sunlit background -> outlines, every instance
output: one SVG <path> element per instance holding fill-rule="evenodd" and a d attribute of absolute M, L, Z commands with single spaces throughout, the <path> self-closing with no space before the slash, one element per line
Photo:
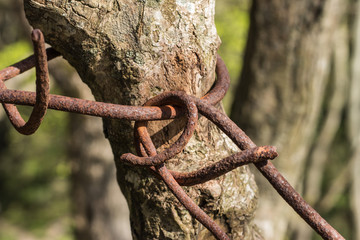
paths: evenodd
<path fill-rule="evenodd" d="M 74 142 L 70 139 L 74 137 L 69 113 L 53 111 L 48 111 L 40 129 L 32 136 L 22 136 L 14 130 L 2 109 L 0 115 L 0 240 L 22 239 L 26 240 L 39 239 L 76 239 L 73 230 L 77 220 L 72 215 L 73 210 L 78 207 L 72 203 L 73 188 L 71 175 L 73 160 L 73 150 Z M 327 165 L 324 173 L 322 199 L 315 206 L 325 218 L 329 220 L 347 239 L 355 239 L 353 213 L 350 197 L 351 182 L 346 171 L 341 171 L 343 175 L 339 176 L 339 171 L 350 156 L 350 152 L 346 138 L 344 123 L 337 132 L 329 156 L 332 165 Z M 216 26 L 222 42 L 219 52 L 228 67 L 232 81 L 230 90 L 224 100 L 225 109 L 229 115 L 235 91 L 235 87 L 240 76 L 249 23 L 249 14 L 250 2 L 246 0 L 223 0 L 216 3 Z M 0 70 L 32 54 L 32 46 L 29 40 L 30 28 L 22 15 L 21 1 L 7 0 L 0 0 Z M 75 75 L 71 67 L 65 64 L 63 60 L 58 60 L 49 68 L 67 72 L 64 76 L 70 76 L 77 81 L 73 90 L 65 88 L 61 81 L 61 73 L 51 74 L 51 93 L 76 97 L 83 96 L 76 89 L 87 89 Z M 35 90 L 35 74 L 32 70 L 22 76 L 8 82 L 7 87 L 14 89 Z M 30 107 L 19 107 L 25 117 L 32 111 Z M 126 203 L 123 206 L 125 230 L 127 226 Z M 332 189 L 334 183 L 333 179 L 337 179 L 339 191 Z M 129 239 L 129 231 L 123 230 L 125 239 Z M 324 115 L 328 112 L 324 103 Z M 320 239 L 315 234 L 312 239 Z M 111 156 L 111 150 L 106 148 L 108 152 Z M 288 207 L 284 202 L 284 208 Z M 99 127 L 101 122 L 97 121 Z"/>

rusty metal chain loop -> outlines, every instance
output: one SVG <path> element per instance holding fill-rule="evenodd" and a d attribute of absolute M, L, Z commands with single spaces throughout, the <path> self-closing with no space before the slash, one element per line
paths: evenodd
<path fill-rule="evenodd" d="M 36 65 L 36 99 L 35 103 L 34 108 L 27 122 L 24 121 L 20 114 L 15 105 L 11 104 L 3 104 L 6 113 L 10 121 L 14 127 L 19 133 L 27 135 L 33 134 L 39 127 L 44 117 L 46 112 L 49 99 L 49 82 L 47 61 L 44 38 L 42 32 L 39 30 L 35 30 L 32 32 L 31 39 L 32 39 L 34 48 Z M 0 88 L 4 90 L 7 89 L 3 81 L 0 81 Z"/>
<path fill-rule="evenodd" d="M 47 61 L 59 56 L 58 52 L 52 48 L 45 49 L 44 40 L 40 30 L 34 30 L 32 36 L 35 55 L 30 57 L 0 71 L 0 101 L 3 105 L 11 122 L 20 133 L 28 135 L 34 133 L 40 125 L 47 108 L 63 111 L 107 118 L 124 119 L 135 121 L 135 144 L 140 157 L 130 154 L 122 155 L 121 160 L 136 165 L 143 165 L 147 166 L 160 177 L 183 205 L 188 209 L 191 214 L 213 233 L 217 239 L 230 239 L 222 229 L 202 210 L 194 203 L 181 187 L 203 183 L 220 176 L 244 164 L 253 163 L 289 205 L 324 239 L 345 239 L 330 225 L 310 206 L 304 200 L 286 180 L 269 160 L 274 159 L 277 155 L 275 147 L 268 146 L 257 147 L 245 133 L 223 113 L 213 106 L 223 98 L 229 86 L 230 80 L 228 72 L 224 63 L 218 55 L 217 60 L 216 70 L 217 78 L 215 85 L 205 96 L 200 99 L 182 92 L 167 92 L 149 100 L 145 106 L 127 106 L 93 101 L 48 94 L 49 90 Z M 172 171 L 167 169 L 164 163 L 182 151 L 196 127 L 198 112 L 210 120 L 226 134 L 242 151 L 195 171 L 188 173 Z M 147 130 L 147 121 L 172 119 L 186 115 L 187 123 L 181 136 L 171 147 L 158 154 Z M 12 90 L 7 89 L 4 82 L 28 70 L 36 65 L 36 93 L 24 91 Z M 13 104 L 35 106 L 28 122 L 24 121 Z"/>
<path fill-rule="evenodd" d="M 162 152 L 154 155 L 150 157 L 138 157 L 131 153 L 123 154 L 120 158 L 120 160 L 130 163 L 134 165 L 154 166 L 163 163 L 167 160 L 172 158 L 183 150 L 190 139 L 197 125 L 198 112 L 196 107 L 194 103 L 188 95 L 183 92 L 166 92 L 155 97 L 146 102 L 144 106 L 161 105 L 172 104 L 174 105 L 179 104 L 183 104 L 186 108 L 185 115 L 187 119 L 186 127 L 181 135 L 175 143 L 168 148 Z M 148 121 L 144 121 L 140 123 L 146 130 L 147 122 Z M 142 140 L 145 141 L 145 139 Z"/>
<path fill-rule="evenodd" d="M 277 155 L 275 148 L 270 146 L 260 147 L 261 148 L 256 147 L 252 149 L 243 151 L 233 155 L 211 165 L 190 173 L 180 173 L 173 171 L 169 171 L 164 164 L 158 165 L 153 164 L 152 170 L 156 172 L 186 209 L 200 222 L 213 233 L 214 236 L 219 239 L 230 239 L 226 234 L 201 208 L 195 204 L 182 188 L 180 185 L 193 185 L 203 183 L 222 175 L 242 165 L 266 160 L 267 159 L 274 159 Z M 147 156 L 158 156 L 154 145 L 147 130 L 147 121 L 137 121 L 135 124 L 134 133 L 137 152 L 142 155 L 143 159 L 147 159 Z M 145 105 L 155 104 L 153 103 L 161 104 L 162 101 L 157 101 L 157 98 L 163 99 L 167 99 L 168 96 L 187 96 L 185 99 L 193 104 L 192 97 L 186 95 L 182 92 L 167 92 L 149 100 Z M 188 125 L 185 127 L 184 132 L 193 132 L 193 125 Z M 180 152 L 186 145 L 181 145 L 176 152 Z M 214 99 L 213 104 L 216 98 L 209 94 L 208 97 Z M 136 165 L 144 165 L 133 162 Z M 188 141 L 191 135 L 188 135 Z M 169 157 L 165 160 L 168 160 L 172 157 Z M 164 104 L 170 102 L 163 102 Z"/>

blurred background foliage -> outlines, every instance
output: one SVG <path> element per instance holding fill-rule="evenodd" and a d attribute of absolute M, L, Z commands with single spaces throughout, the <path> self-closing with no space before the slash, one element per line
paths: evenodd
<path fill-rule="evenodd" d="M 69 181 L 70 167 L 66 154 L 67 130 L 68 113 L 53 111 L 48 111 L 39 131 L 35 135 L 27 136 L 21 135 L 15 131 L 5 116 L 5 112 L 1 110 L 0 117 L 0 240 L 30 239 L 72 239 L 70 215 Z M 29 38 L 30 30 L 24 25 L 20 14 L 21 6 L 15 1 L 0 0 L 0 70 L 34 53 Z M 33 69 L 5 84 L 10 88 L 15 89 L 35 90 L 35 70 Z M 28 107 L 18 106 L 24 120 L 28 119 L 32 109 Z M 51 78 L 51 92 L 57 94 L 62 93 Z"/>
<path fill-rule="evenodd" d="M 68 141 L 68 114 L 49 110 L 39 130 L 32 136 L 22 136 L 14 130 L 2 110 L 0 115 L 0 240 L 27 239 L 75 239 L 72 233 L 73 227 L 71 216 L 70 185 L 70 174 L 71 168 L 67 156 L 66 145 Z M 224 100 L 225 111 L 230 114 L 231 105 L 240 74 L 249 25 L 249 16 L 250 0 L 223 0 L 216 3 L 216 26 L 222 41 L 219 51 L 229 70 L 232 82 L 230 90 Z M 32 54 L 32 47 L 28 39 L 30 32 L 24 25 L 19 15 L 20 8 L 10 0 L 0 0 L 0 69 L 18 61 Z M 325 208 L 320 204 L 315 206 L 325 218 L 330 220 L 344 235 L 348 239 L 352 239 L 353 231 L 350 202 L 350 182 L 336 199 L 335 204 Z M 343 124 L 338 131 L 329 156 L 330 160 L 326 167 L 322 186 L 323 194 L 327 193 L 338 170 L 343 164 L 343 160 L 349 158 L 349 146 L 345 132 L 345 127 Z M 10 88 L 34 90 L 34 69 L 22 77 L 7 83 Z M 55 94 L 63 94 L 56 84 L 52 81 L 51 92 Z M 25 118 L 31 113 L 31 108 L 21 107 L 21 112 Z M 326 104 L 324 104 L 324 116 L 326 112 Z M 321 239 L 315 235 L 313 239 Z"/>
<path fill-rule="evenodd" d="M 250 1 L 246 0 L 226 0 L 224 1 L 217 1 L 216 6 L 216 11 L 215 22 L 219 36 L 220 36 L 222 43 L 219 49 L 219 53 L 225 62 L 230 74 L 231 80 L 231 86 L 223 101 L 224 107 L 227 114 L 230 114 L 231 105 L 235 91 L 235 86 L 240 75 L 243 57 L 243 52 L 246 42 L 249 23 L 249 13 Z"/>
<path fill-rule="evenodd" d="M 0 239 L 4 240 L 19 239 L 49 239 L 49 230 L 58 228 L 62 235 L 54 239 L 71 239 L 69 185 L 69 178 L 70 168 L 69 163 L 66 159 L 67 127 L 68 113 L 53 111 L 48 111 L 46 116 L 37 134 L 30 136 L 24 136 L 15 131 L 2 110 L 0 124 L 0 225 Z M 32 45 L 25 39 L 21 39 L 8 45 L 4 45 L 0 50 L 0 68 L 2 69 L 32 54 Z M 7 84 L 10 88 L 34 90 L 35 71 L 31 70 L 23 76 L 17 78 Z M 24 119 L 28 118 L 32 109 L 28 107 L 18 106 Z M 51 91 L 55 94 L 62 94 L 52 81 Z"/>

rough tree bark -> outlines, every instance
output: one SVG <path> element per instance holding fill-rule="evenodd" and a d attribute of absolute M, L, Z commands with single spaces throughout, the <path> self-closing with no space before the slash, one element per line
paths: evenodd
<path fill-rule="evenodd" d="M 322 1 L 318 0 L 292 1 L 279 0 L 267 1 L 254 0 L 251 12 L 251 21 L 242 74 L 233 105 L 231 117 L 259 144 L 270 143 L 277 146 L 280 156 L 274 163 L 291 183 L 301 192 L 303 179 L 303 172 L 314 136 L 317 130 L 326 85 L 329 80 L 332 51 L 338 28 L 341 24 L 346 6 L 343 1 L 335 0 Z M 288 228 L 290 209 L 260 176 L 259 181 L 262 191 L 257 220 L 264 231 L 266 239 L 282 239 Z M 327 123 L 327 132 L 334 137 L 339 121 Z M 341 105 L 335 112 L 341 112 Z"/>
<path fill-rule="evenodd" d="M 42 30 L 47 41 L 60 52 L 78 71 L 83 81 L 87 83 L 98 101 L 135 105 L 140 105 L 150 98 L 162 92 L 173 90 L 181 90 L 199 97 L 204 95 L 210 88 L 215 79 L 214 73 L 215 57 L 219 42 L 214 23 L 214 0 L 187 1 L 179 0 L 160 0 L 64 1 L 24 0 L 25 10 L 31 25 Z M 190 216 L 162 183 L 158 180 L 146 169 L 129 166 L 118 161 L 120 155 L 130 151 L 134 152 L 132 136 L 132 122 L 104 119 L 104 133 L 109 138 L 115 157 L 118 182 L 129 204 L 133 239 L 209 239 L 209 232 Z M 252 175 L 247 167 L 242 167 L 218 179 L 192 188 L 186 188 L 189 195 L 235 239 L 241 238 L 252 239 L 258 237 L 252 220 L 257 201 L 257 188 Z M 170 169 L 185 171 L 190 171 L 237 151 L 233 144 L 213 125 L 201 117 L 200 122 L 195 134 L 184 151 L 167 164 Z M 169 145 L 180 134 L 182 127 L 182 119 L 171 122 L 167 121 L 150 124 L 150 131 L 156 144 L 160 150 Z"/>

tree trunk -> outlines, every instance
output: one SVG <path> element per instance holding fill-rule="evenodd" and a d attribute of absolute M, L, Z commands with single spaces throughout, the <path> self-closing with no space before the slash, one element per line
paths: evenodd
<path fill-rule="evenodd" d="M 120 191 L 115 178 L 115 170 L 113 166 L 113 157 L 109 142 L 104 137 L 102 130 L 102 123 L 100 119 L 82 115 L 74 114 L 70 114 L 67 125 L 69 131 L 68 136 L 69 140 L 67 144 L 67 155 L 68 159 L 71 163 L 71 192 L 72 214 L 74 218 L 74 232 L 76 240 L 92 240 L 101 239 L 108 240 L 123 239 L 121 240 L 131 239 L 130 228 L 128 219 L 129 215 L 126 202 Z M 61 90 L 64 95 L 86 99 L 92 99 L 91 91 L 79 78 L 73 69 L 60 59 L 50 61 L 49 68 L 51 75 Z"/>
<path fill-rule="evenodd" d="M 0 20 L 0 50 L 6 45 L 20 40 L 25 38 L 29 38 L 29 29 L 25 28 L 28 26 L 23 9 L 22 1 L 16 0 L 2 0 L 0 3 L 0 13 L 1 11 Z"/>
<path fill-rule="evenodd" d="M 360 87 L 360 18 L 360 2 L 356 0 L 356 4 L 354 4 L 355 14 L 354 26 L 353 31 L 353 56 L 351 64 L 351 74 L 350 97 L 348 108 L 349 113 L 348 122 L 348 136 L 350 140 L 351 144 L 352 156 L 352 171 L 351 173 L 353 177 L 352 194 L 352 200 L 354 227 L 355 230 L 354 239 L 360 239 L 360 174 L 359 176 L 360 168 L 360 150 L 359 146 L 360 140 L 360 130 L 359 126 L 360 118 L 360 96 L 358 91 Z"/>
<path fill-rule="evenodd" d="M 251 22 L 243 69 L 233 105 L 231 117 L 259 145 L 266 143 L 277 146 L 280 156 L 274 163 L 290 182 L 298 191 L 302 191 L 303 174 L 307 160 L 317 129 L 326 86 L 329 80 L 332 51 L 336 37 L 337 30 L 342 21 L 346 4 L 339 0 L 315 1 L 311 0 L 289 2 L 284 0 L 266 1 L 254 0 L 251 12 Z M 256 220 L 264 230 L 266 239 L 282 239 L 288 227 L 290 210 L 277 194 L 261 176 L 259 182 L 262 191 L 260 205 Z M 337 128 L 339 123 L 335 121 L 327 124 L 328 128 Z M 340 112 L 342 106 L 338 107 L 336 114 Z M 332 138 L 336 134 L 330 133 Z"/>
<path fill-rule="evenodd" d="M 46 40 L 61 53 L 78 71 L 83 81 L 87 83 L 98 101 L 132 105 L 140 105 L 150 98 L 164 92 L 172 90 L 181 90 L 198 97 L 202 96 L 209 90 L 215 79 L 214 72 L 216 53 L 219 43 L 214 23 L 214 0 L 206 1 L 180 1 L 170 0 L 158 1 L 154 0 L 142 1 L 129 0 L 97 1 L 61 1 L 25 0 L 25 9 L 30 23 L 44 32 Z M 133 122 L 103 119 L 105 135 L 109 138 L 115 158 L 118 182 L 129 204 L 133 239 L 209 239 L 209 232 L 189 215 L 164 185 L 146 169 L 127 165 L 119 161 L 120 155 L 133 150 Z M 243 238 L 252 239 L 258 236 L 252 221 L 257 201 L 257 188 L 252 175 L 247 167 L 242 167 L 213 181 L 186 189 L 189 195 L 235 239 Z M 183 152 L 166 164 L 172 170 L 190 171 L 231 154 L 238 149 L 214 125 L 201 118 L 196 132 Z M 149 130 L 160 151 L 174 141 L 182 130 L 183 120 L 174 121 L 160 121 L 149 124 Z"/>

